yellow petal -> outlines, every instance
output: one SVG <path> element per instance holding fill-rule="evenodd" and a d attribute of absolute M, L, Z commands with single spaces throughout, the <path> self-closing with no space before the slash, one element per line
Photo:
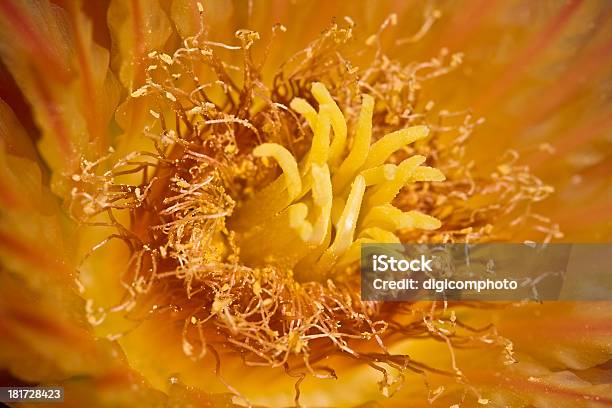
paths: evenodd
<path fill-rule="evenodd" d="M 3 13 L 0 13 L 0 33 L 4 41 L 0 54 L 32 107 L 35 120 L 42 132 L 40 147 L 41 154 L 55 173 L 53 177 L 55 191 L 64 195 L 68 192 L 63 172 L 69 174 L 75 170 L 82 156 L 91 158 L 101 153 L 107 144 L 106 132 L 118 95 L 112 74 L 108 70 L 108 52 L 93 43 L 90 24 L 76 6 L 71 7 L 67 17 L 58 12 L 46 0 L 36 3 L 7 1 L 2 3 Z"/>
<path fill-rule="evenodd" d="M 113 0 L 109 6 L 108 15 L 108 22 L 113 42 L 116 46 L 113 52 L 113 66 L 117 67 L 120 82 L 130 93 L 142 85 L 144 80 L 144 72 L 147 64 L 145 59 L 149 52 L 162 50 L 171 33 L 170 23 L 162 8 L 157 0 L 138 0 L 129 2 L 117 0 Z"/>

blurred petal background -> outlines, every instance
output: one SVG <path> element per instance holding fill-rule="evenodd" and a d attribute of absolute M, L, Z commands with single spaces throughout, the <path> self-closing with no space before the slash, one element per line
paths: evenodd
<path fill-rule="evenodd" d="M 123 254 L 119 244 L 99 255 L 97 278 L 76 271 L 86 250 L 105 235 L 104 231 L 86 236 L 70 217 L 67 207 L 72 186 L 71 177 L 78 169 L 82 158 L 93 161 L 105 154 L 109 146 L 128 153 L 136 147 L 148 114 L 147 101 L 128 97 L 145 82 L 146 56 L 153 51 L 171 53 L 201 28 L 197 2 L 189 0 L 75 1 L 4 1 L 0 2 L 0 268 L 0 385 L 63 385 L 68 406 L 225 406 L 246 401 L 230 394 L 235 389 L 255 404 L 285 406 L 294 404 L 296 380 L 280 369 L 245 367 L 236 359 L 223 364 L 221 381 L 213 358 L 197 362 L 186 359 L 173 321 L 160 315 L 148 320 L 119 341 L 91 324 L 90 300 L 79 286 L 86 285 L 107 306 L 118 300 L 119 283 L 112 271 Z M 606 1 L 324 1 L 212 1 L 203 2 L 205 28 L 210 41 L 237 45 L 236 31 L 244 28 L 260 32 L 261 39 L 251 48 L 256 62 L 269 50 L 261 79 L 270 86 L 280 65 L 314 40 L 335 21 L 342 25 L 348 15 L 354 24 L 346 52 L 353 67 L 366 67 L 370 57 L 363 50 L 372 34 L 387 57 L 404 64 L 425 61 L 461 52 L 460 67 L 429 82 L 419 92 L 422 105 L 435 100 L 435 112 L 470 110 L 472 117 L 484 119 L 463 146 L 474 176 L 508 172 L 498 161 L 510 148 L 521 155 L 512 165 L 528 166 L 532 173 L 555 190 L 547 199 L 528 205 L 534 229 L 506 225 L 504 240 L 540 239 L 547 234 L 561 242 L 609 242 L 612 237 L 612 22 L 612 5 Z M 467 347 L 448 348 L 448 341 L 435 330 L 420 339 L 395 333 L 390 348 L 438 370 L 407 374 L 402 387 L 392 396 L 379 384 L 381 373 L 365 362 L 337 363 L 337 380 L 306 378 L 300 385 L 300 402 L 307 406 L 356 406 L 364 403 L 397 406 L 568 406 L 612 406 L 612 311 L 610 302 L 552 302 L 541 304 L 497 304 L 457 305 L 452 313 L 464 326 Z M 433 304 L 411 304 L 415 320 L 425 319 Z M 266 48 L 276 22 L 287 28 Z M 239 64 L 243 55 L 227 53 L 227 64 Z M 467 381 L 455 381 L 452 373 L 459 370 Z"/>

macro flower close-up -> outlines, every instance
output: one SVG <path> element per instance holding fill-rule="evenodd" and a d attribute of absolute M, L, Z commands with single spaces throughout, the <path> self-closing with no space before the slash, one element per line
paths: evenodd
<path fill-rule="evenodd" d="M 612 250 L 612 3 L 604 0 L 407 0 L 403 1 L 237 0 L 0 0 L 0 391 L 0 401 L 12 406 L 121 407 L 594 407 L 612 406 Z M 365 248 L 372 245 L 409 246 L 498 245 L 517 246 L 572 249 L 572 255 L 595 249 L 607 255 L 582 263 L 568 261 L 563 290 L 554 298 L 451 298 L 369 299 L 364 286 Z M 13 390 L 45 390 L 61 388 L 61 401 L 52 401 L 52 393 L 35 401 Z M 552 274 L 540 263 L 532 287 Z"/>

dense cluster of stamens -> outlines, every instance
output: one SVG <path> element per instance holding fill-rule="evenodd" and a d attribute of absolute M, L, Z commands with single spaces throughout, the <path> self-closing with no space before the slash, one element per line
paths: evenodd
<path fill-rule="evenodd" d="M 384 374 L 383 391 L 388 394 L 394 381 L 383 365 L 402 371 L 410 369 L 420 372 L 427 366 L 388 353 L 383 340 L 391 334 L 428 335 L 463 344 L 491 342 L 491 335 L 459 327 L 447 311 L 434 305 L 423 314 L 423 319 L 405 326 L 392 316 L 405 313 L 408 306 L 390 309 L 383 304 L 361 302 L 356 264 L 362 242 L 492 240 L 500 233 L 491 223 L 495 218 L 510 217 L 517 222 L 531 215 L 524 208 L 550 191 L 524 169 L 509 163 L 500 163 L 498 174 L 473 176 L 473 165 L 465 162 L 463 144 L 478 122 L 467 112 L 432 112 L 436 103 L 419 101 L 419 90 L 426 82 L 447 73 L 460 63 L 460 54 L 449 57 L 446 52 L 428 62 L 405 65 L 387 58 L 378 48 L 371 64 L 363 69 L 352 68 L 339 51 L 351 37 L 351 27 L 342 30 L 335 25 L 284 66 L 270 88 L 263 83 L 249 51 L 257 35 L 247 31 L 237 32 L 241 47 L 229 47 L 207 41 L 200 36 L 188 39 L 173 55 L 151 52 L 145 85 L 134 91 L 125 104 L 144 107 L 149 115 L 137 146 L 121 146 L 96 162 L 83 162 L 80 174 L 73 175 L 72 214 L 85 225 L 110 227 L 115 231 L 91 250 L 90 255 L 111 240 L 124 241 L 132 255 L 119 276 L 125 289 L 124 302 L 106 311 L 90 305 L 91 323 L 98 324 L 111 312 L 128 313 L 144 307 L 150 312 L 173 306 L 184 321 L 183 352 L 192 359 L 201 359 L 221 341 L 235 349 L 246 364 L 282 367 L 289 372 L 297 361 L 312 375 L 334 377 L 334 370 L 312 366 L 325 353 L 335 352 L 363 360 Z M 220 55 L 238 51 L 245 53 L 244 66 L 235 67 L 225 63 Z M 475 208 L 470 201 L 479 196 L 495 197 L 494 201 Z M 377 343 L 380 353 L 361 352 L 359 343 Z M 545 219 L 540 219 L 545 235 L 556 233 Z M 375 48 L 377 36 L 367 42 Z"/>

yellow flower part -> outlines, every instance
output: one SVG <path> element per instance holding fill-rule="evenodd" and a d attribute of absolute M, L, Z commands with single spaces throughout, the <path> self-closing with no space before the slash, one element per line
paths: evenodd
<path fill-rule="evenodd" d="M 330 279 L 337 265 L 347 264 L 358 260 L 359 244 L 363 242 L 400 242 L 394 231 L 406 224 L 414 228 L 435 229 L 440 227 L 440 222 L 434 218 L 414 211 L 391 213 L 384 220 L 394 225 L 388 231 L 381 230 L 376 237 L 384 236 L 384 241 L 377 241 L 370 236 L 373 232 L 362 220 L 368 219 L 373 227 L 377 224 L 376 213 L 391 206 L 391 202 L 406 183 L 421 181 L 444 181 L 441 171 L 421 165 L 426 159 L 422 155 L 404 159 L 399 165 L 383 163 L 394 153 L 410 143 L 427 137 L 428 129 L 423 126 L 413 127 L 386 135 L 371 146 L 374 99 L 364 94 L 351 151 L 345 155 L 347 128 L 346 121 L 341 111 L 323 84 L 313 83 L 312 92 L 319 104 L 318 114 L 306 100 L 295 98 L 290 106 L 305 117 L 313 133 L 311 147 L 300 166 L 290 152 L 282 145 L 271 143 L 259 145 L 252 152 L 257 157 L 273 157 L 283 170 L 283 175 L 242 204 L 229 222 L 244 236 L 240 239 L 241 257 L 246 263 L 276 264 L 295 271 L 300 281 Z M 291 242 L 291 250 L 284 253 L 282 246 L 286 242 Z M 270 247 L 262 245 L 263 240 L 268 240 Z M 333 138 L 329 135 L 333 125 Z"/>
<path fill-rule="evenodd" d="M 612 65 L 610 4 L 596 0 L 540 1 L 352 1 L 111 0 L 106 2 L 70 0 L 3 0 L 0 11 L 0 386 L 63 386 L 66 407 L 308 406 L 561 407 L 603 407 L 611 405 L 612 308 L 610 302 L 370 302 L 360 299 L 359 251 L 363 243 L 610 242 L 612 227 L 610 72 Z"/>

